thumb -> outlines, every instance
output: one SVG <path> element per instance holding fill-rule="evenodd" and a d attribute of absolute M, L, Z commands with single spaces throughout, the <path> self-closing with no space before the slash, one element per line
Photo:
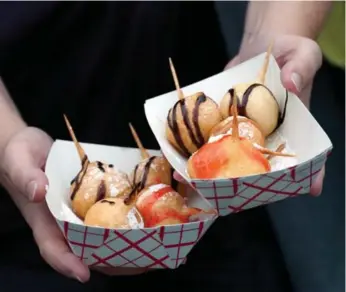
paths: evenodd
<path fill-rule="evenodd" d="M 322 193 L 324 177 L 325 177 L 325 168 L 324 166 L 318 174 L 316 178 L 311 187 L 310 194 L 313 196 L 318 196 Z"/>
<path fill-rule="evenodd" d="M 314 76 L 321 66 L 322 62 L 322 54 L 320 49 L 316 42 L 308 39 L 303 39 L 305 40 L 298 39 L 296 44 L 292 47 L 296 48 L 287 54 L 286 62 L 283 66 L 281 72 L 281 80 L 285 88 L 289 91 L 299 96 L 300 96 L 302 91 L 307 87 L 311 86 Z"/>
<path fill-rule="evenodd" d="M 43 200 L 46 192 L 46 188 L 48 184 L 48 180 L 44 172 L 44 166 L 53 140 L 44 132 L 36 128 L 26 128 L 11 139 L 11 140 L 4 151 L 2 168 L 4 173 L 5 179 L 10 185 L 9 187 L 26 196 L 29 200 L 38 202 Z"/>
<path fill-rule="evenodd" d="M 50 213 L 44 201 L 43 203 L 28 204 L 26 208 L 27 219 L 31 227 L 41 255 L 48 264 L 54 269 L 60 273 L 68 277 L 73 278 L 83 283 L 89 280 L 90 274 L 88 267 L 84 264 L 72 253 L 56 223 Z"/>
<path fill-rule="evenodd" d="M 187 184 L 187 183 L 183 177 L 176 171 L 174 171 L 173 176 L 173 178 L 177 181 L 181 183 Z"/>
<path fill-rule="evenodd" d="M 230 69 L 230 68 L 235 66 L 239 64 L 241 60 L 239 55 L 236 55 L 226 66 L 224 70 Z"/>

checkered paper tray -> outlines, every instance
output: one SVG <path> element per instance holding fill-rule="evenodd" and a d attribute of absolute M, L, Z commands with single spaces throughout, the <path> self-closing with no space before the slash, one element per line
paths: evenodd
<path fill-rule="evenodd" d="M 289 93 L 285 120 L 278 130 L 268 139 L 267 147 L 273 150 L 281 142 L 287 142 L 287 152 L 296 153 L 296 158 L 274 158 L 277 162 L 270 173 L 230 179 L 200 180 L 190 179 L 186 171 L 186 159 L 173 148 L 165 137 L 165 124 L 169 109 L 176 103 L 178 96 L 176 90 L 145 101 L 144 107 L 148 122 L 164 154 L 176 171 L 188 181 L 190 185 L 206 198 L 218 211 L 222 216 L 307 193 L 310 191 L 311 185 L 319 171 L 324 165 L 332 149 L 332 144 L 328 136 L 297 96 Z M 182 88 L 185 96 L 201 91 L 219 103 L 226 92 L 235 84 L 254 81 L 263 64 L 265 53 L 235 67 L 189 86 Z M 273 56 L 271 56 L 266 77 L 266 86 L 272 91 L 282 110 L 285 102 L 286 92 L 280 80 L 280 70 Z"/>
<path fill-rule="evenodd" d="M 56 220 L 74 254 L 90 266 L 107 267 L 143 267 L 157 269 L 173 269 L 184 263 L 188 254 L 215 220 L 217 216 L 204 217 L 201 221 L 178 225 L 174 225 L 155 228 L 129 229 L 108 229 L 85 226 L 82 222 L 71 210 L 68 195 L 71 178 L 73 178 L 80 169 L 80 161 L 73 142 L 58 140 L 53 144 L 47 160 L 46 171 L 49 181 L 49 187 L 46 198 L 49 209 Z M 98 160 L 113 164 L 121 170 L 129 173 L 141 159 L 138 149 L 118 147 L 81 143 L 91 161 Z M 203 197 L 193 191 L 188 196 L 190 206 L 206 209 L 213 208 Z M 150 150 L 151 155 L 160 155 L 160 152 Z"/>

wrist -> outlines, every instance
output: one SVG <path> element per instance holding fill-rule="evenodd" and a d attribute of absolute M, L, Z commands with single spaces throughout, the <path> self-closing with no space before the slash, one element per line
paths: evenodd
<path fill-rule="evenodd" d="M 5 165 L 6 157 L 5 159 L 6 148 L 9 143 L 14 136 L 18 133 L 25 129 L 27 126 L 23 120 L 18 116 L 13 115 L 15 116 L 9 117 L 11 116 L 7 114 L 6 119 L 6 126 L 1 128 L 0 133 L 0 185 L 3 185 L 9 192 L 9 187 L 11 186 L 7 184 L 8 181 L 6 172 L 5 167 L 6 169 Z"/>
<path fill-rule="evenodd" d="M 6 88 L 0 77 L 0 155 L 1 155 L 6 146 L 12 137 L 22 130 L 27 127 L 26 123 L 25 123 L 15 105 Z"/>
<path fill-rule="evenodd" d="M 265 2 L 249 1 L 246 17 L 245 30 L 244 34 L 261 37 L 262 36 L 273 38 L 278 35 L 295 35 L 315 39 L 317 38 L 321 30 L 332 5 L 332 1 L 313 2 L 307 1 L 271 1 Z"/>
<path fill-rule="evenodd" d="M 0 137 L 0 158 L 2 154 L 7 145 L 13 136 L 20 132 L 26 128 L 27 128 L 27 125 L 20 116 L 15 113 L 12 114 L 8 113 L 5 115 L 6 119 L 1 118 L 0 122 L 4 124 L 6 126 L 2 127 L 1 126 Z"/>

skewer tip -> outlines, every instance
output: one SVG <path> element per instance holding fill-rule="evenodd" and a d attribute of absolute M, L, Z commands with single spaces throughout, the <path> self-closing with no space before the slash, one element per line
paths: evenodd
<path fill-rule="evenodd" d="M 179 99 L 184 99 L 184 96 L 179 84 L 179 82 L 174 65 L 172 60 L 171 57 L 169 57 L 169 61 L 171 72 L 173 79 L 178 95 Z"/>
<path fill-rule="evenodd" d="M 260 71 L 258 75 L 258 79 L 260 83 L 264 84 L 269 64 L 270 58 L 270 56 L 272 53 L 273 48 L 274 44 L 274 39 L 271 39 L 271 41 L 269 43 L 266 53 L 264 62 Z"/>
<path fill-rule="evenodd" d="M 141 153 L 141 156 L 143 160 L 149 158 L 150 156 L 148 152 L 144 147 L 136 131 L 132 125 L 133 124 L 129 123 L 129 126 L 134 139 Z"/>
<path fill-rule="evenodd" d="M 83 149 L 79 143 L 76 137 L 73 129 L 66 115 L 64 113 L 63 115 L 64 119 L 70 135 L 74 143 L 81 161 L 82 163 L 86 156 L 86 155 Z"/>

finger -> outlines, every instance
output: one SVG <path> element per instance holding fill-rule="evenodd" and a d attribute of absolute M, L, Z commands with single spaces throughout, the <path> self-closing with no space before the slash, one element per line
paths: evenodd
<path fill-rule="evenodd" d="M 322 193 L 323 187 L 323 183 L 325 175 L 325 168 L 324 166 L 318 174 L 312 185 L 310 192 L 311 195 L 314 196 L 318 196 Z"/>
<path fill-rule="evenodd" d="M 31 201 L 43 201 L 46 191 L 46 187 L 48 184 L 48 180 L 43 171 L 43 170 L 52 142 L 51 138 L 46 134 L 40 130 L 32 128 L 28 128 L 25 132 L 7 147 L 4 157 L 4 171 L 10 182 L 19 193 L 23 194 Z"/>
<path fill-rule="evenodd" d="M 224 70 L 226 70 L 239 64 L 240 63 L 240 59 L 239 55 L 236 55 L 226 66 Z"/>
<path fill-rule="evenodd" d="M 67 245 L 65 240 L 55 221 L 52 217 L 45 203 L 32 203 L 30 207 L 30 214 L 36 214 L 28 219 L 33 230 L 34 236 L 40 251 L 41 255 L 48 264 L 54 269 L 60 273 L 68 277 L 73 278 L 83 283 L 89 280 L 90 276 L 89 269 L 72 253 Z"/>
<path fill-rule="evenodd" d="M 174 179 L 179 182 L 185 184 L 187 184 L 186 180 L 181 176 L 178 172 L 174 171 L 173 176 Z"/>
<path fill-rule="evenodd" d="M 286 89 L 290 91 L 299 96 L 305 87 L 311 84 L 316 73 L 321 66 L 322 62 L 322 54 L 320 49 L 318 45 L 314 41 L 306 39 L 302 40 L 302 39 L 297 38 L 294 44 L 290 45 L 296 49 L 290 51 L 286 57 L 286 61 L 282 68 L 281 73 L 281 80 Z"/>
<path fill-rule="evenodd" d="M 12 176 L 12 181 L 18 190 L 27 197 L 31 201 L 36 202 L 40 202 L 45 198 L 46 191 L 48 184 L 48 180 L 45 174 L 41 169 L 37 168 L 25 168 L 23 169 L 19 169 L 15 170 Z"/>

